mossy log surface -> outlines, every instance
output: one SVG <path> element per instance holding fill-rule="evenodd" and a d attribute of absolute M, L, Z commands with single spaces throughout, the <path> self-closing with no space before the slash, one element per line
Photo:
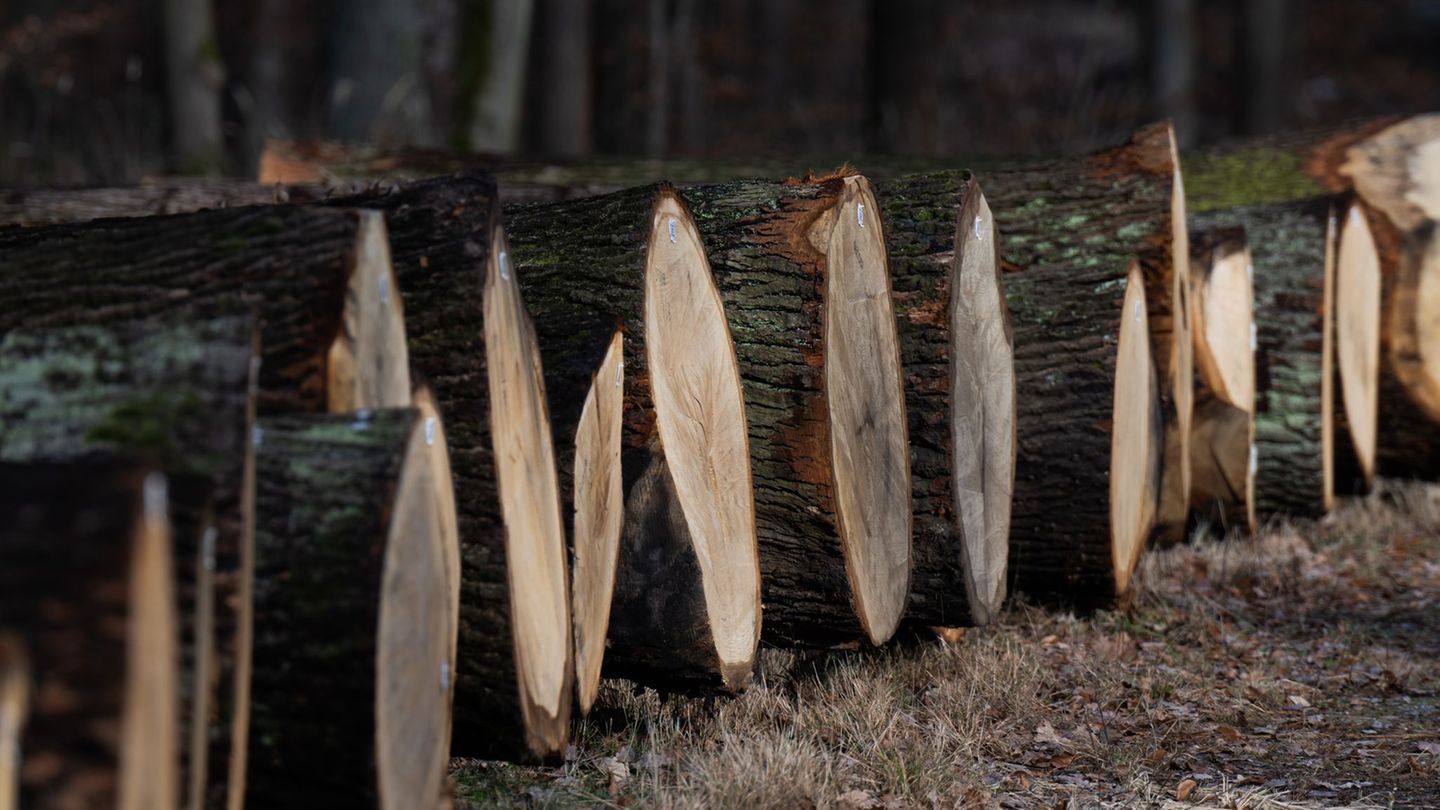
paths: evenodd
<path fill-rule="evenodd" d="M 968 197 L 980 192 L 969 172 L 957 171 L 906 176 L 877 188 L 883 210 L 904 372 L 911 459 L 913 522 L 911 586 L 906 612 L 907 621 L 930 626 L 964 626 L 987 622 L 992 606 L 977 603 L 968 590 L 966 540 L 952 473 L 957 464 L 984 464 L 983 459 L 956 459 L 952 426 L 952 390 L 957 353 L 968 349 L 955 346 L 951 325 L 952 297 L 961 293 L 955 288 L 958 261 L 957 216 Z M 985 240 L 994 241 L 997 232 L 993 221 L 973 223 Z M 977 325 L 977 329 L 1000 329 L 1011 343 L 1008 318 L 1000 323 Z M 1013 454 L 1014 444 L 1002 441 L 986 451 Z M 958 227 L 971 227 L 967 220 Z"/>
<path fill-rule="evenodd" d="M 1257 520 L 1280 514 L 1309 518 L 1325 513 L 1329 501 L 1323 433 L 1324 309 L 1327 228 L 1339 199 L 1329 196 L 1266 205 L 1240 206 L 1197 215 L 1193 218 L 1200 229 L 1244 226 L 1254 269 L 1254 321 L 1257 327 L 1254 485 Z"/>
<path fill-rule="evenodd" d="M 1349 149 L 1399 120 L 1392 117 L 1347 122 L 1338 125 L 1243 140 L 1206 149 L 1187 152 L 1182 158 L 1187 202 L 1191 214 L 1241 207 L 1291 202 L 1348 191 L 1354 182 L 1340 173 Z"/>
<path fill-rule="evenodd" d="M 296 410 L 323 411 L 326 406 L 328 353 L 340 329 L 346 289 L 356 244 L 358 221 L 353 213 L 294 206 L 264 206 L 170 216 L 104 220 L 86 224 L 0 229 L 0 299 L 7 303 L 0 315 L 0 335 L 21 327 L 39 328 L 95 324 L 157 315 L 184 307 L 200 311 L 233 309 L 238 303 L 256 306 L 261 318 L 260 407 L 268 412 Z"/>
<path fill-rule="evenodd" d="M 399 408 L 358 414 L 275 417 L 260 420 L 257 452 L 255 627 L 247 801 L 262 807 L 380 806 L 376 767 L 376 724 L 377 638 L 386 547 L 400 474 L 418 412 Z"/>
<path fill-rule="evenodd" d="M 128 683 L 137 599 L 133 566 L 142 556 L 139 528 L 145 510 L 147 467 L 98 455 L 86 460 L 56 463 L 0 463 L 0 603 L 0 626 L 17 638 L 30 669 L 31 694 L 29 715 L 20 734 L 18 807 L 56 808 L 63 807 L 173 808 L 179 792 L 173 768 L 143 775 L 153 784 L 143 793 L 154 803 L 136 804 L 136 785 L 125 783 L 125 742 L 122 736 L 126 711 L 145 712 L 137 706 L 126 707 L 134 686 Z M 146 740 L 161 754 L 167 740 Z M 171 649 L 151 650 L 147 654 L 163 656 Z M 171 625 L 154 628 L 160 632 L 174 632 Z"/>
<path fill-rule="evenodd" d="M 506 229 L 513 265 L 535 324 L 541 349 L 567 523 L 573 516 L 576 430 L 582 405 L 592 384 L 614 384 L 594 377 L 616 328 L 623 330 L 623 398 L 621 466 L 626 503 L 603 668 L 605 673 L 666 689 L 687 690 L 722 688 L 728 675 L 742 686 L 749 676 L 727 672 L 718 658 L 698 559 L 678 503 L 658 431 L 645 346 L 644 306 L 647 252 L 657 197 L 670 192 L 665 185 L 650 185 L 563 203 L 506 206 Z"/>
<path fill-rule="evenodd" d="M 310 202 L 337 195 L 353 184 L 333 183 L 320 185 L 266 184 L 216 180 L 180 180 L 176 179 L 125 187 L 16 189 L 0 193 L 0 225 L 36 226 L 83 222 L 105 218 L 154 216 L 255 205 Z"/>
<path fill-rule="evenodd" d="M 456 755 L 513 758 L 527 749 L 516 663 L 506 539 L 492 439 L 484 323 L 484 282 L 501 236 L 501 216 L 494 179 L 484 172 L 466 172 L 330 201 L 333 205 L 381 210 L 385 213 L 393 265 L 402 298 L 412 379 L 429 389 L 444 420 L 456 502 L 461 551 L 460 600 L 453 745 Z"/>
<path fill-rule="evenodd" d="M 108 452 L 159 464 L 171 476 L 170 497 L 179 637 L 181 709 L 180 770 L 189 796 L 205 782 L 207 762 L 226 762 L 234 700 L 235 659 L 241 639 L 250 552 L 251 423 L 253 419 L 257 337 L 255 318 L 247 314 L 204 319 L 182 311 L 162 319 L 33 331 L 20 329 L 0 339 L 0 461 L 59 461 Z M 193 747 L 190 724 L 198 718 L 216 759 Z"/>

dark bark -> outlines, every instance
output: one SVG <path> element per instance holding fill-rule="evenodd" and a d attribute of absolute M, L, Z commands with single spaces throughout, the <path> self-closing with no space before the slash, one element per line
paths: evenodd
<path fill-rule="evenodd" d="M 136 217 L 187 213 L 209 209 L 318 200 L 337 195 L 347 188 L 363 184 L 338 181 L 326 185 L 264 184 L 216 180 L 202 181 L 166 180 L 133 187 L 13 190 L 0 194 L 0 225 L 38 226 L 80 222 L 113 217 Z"/>
<path fill-rule="evenodd" d="M 1254 272 L 1254 321 L 1257 326 L 1255 435 L 1255 492 L 1257 520 L 1280 514 L 1306 518 L 1321 515 L 1328 509 L 1322 440 L 1322 379 L 1326 237 L 1328 222 L 1341 200 L 1330 196 L 1303 200 L 1216 210 L 1193 217 L 1200 228 L 1244 226 L 1249 241 Z"/>
<path fill-rule="evenodd" d="M 1016 426 L 1017 444 L 1016 479 L 1011 521 L 1010 579 L 1012 588 L 1038 598 L 1088 608 L 1110 603 L 1117 595 L 1110 515 L 1111 434 L 1115 429 L 1150 430 L 1154 437 L 1162 435 L 1159 410 L 1152 412 L 1150 425 L 1119 426 L 1113 420 L 1119 328 L 1127 281 L 1125 265 L 1079 262 L 1073 267 L 1034 267 L 1005 276 L 1006 294 L 1014 331 L 1017 408 Z M 1156 465 L 1143 473 L 1159 493 L 1159 452 L 1151 459 Z M 1007 224 L 1006 214 L 996 213 L 1003 235 Z M 1015 255 L 1009 251 L 1009 238 L 1004 236 L 1007 262 Z"/>
<path fill-rule="evenodd" d="M 385 211 L 393 264 L 404 306 L 412 380 L 429 387 L 445 423 L 461 543 L 460 612 L 453 746 L 458 756 L 521 757 L 529 745 L 522 711 L 512 632 L 509 575 L 506 554 L 506 529 L 501 511 L 491 432 L 483 310 L 484 281 L 500 216 L 494 181 L 487 173 L 472 172 L 333 201 L 335 205 Z"/>
<path fill-rule="evenodd" d="M 43 768 L 20 767 L 18 807 L 117 807 L 121 805 L 122 721 L 127 699 L 128 637 L 133 631 L 131 612 L 137 595 L 130 565 L 141 541 L 137 531 L 144 509 L 147 466 L 96 456 L 86 460 L 61 463 L 0 463 L 0 594 L 0 625 L 17 637 L 29 662 L 32 700 L 20 741 L 23 763 L 47 763 Z M 171 797 L 160 807 L 172 807 L 179 784 L 165 784 L 167 774 L 154 773 L 156 794 Z"/>
<path fill-rule="evenodd" d="M 906 176 L 876 189 L 883 208 L 904 373 L 912 481 L 913 524 L 911 585 L 906 620 L 925 625 L 958 626 L 975 624 L 990 608 L 972 604 L 967 593 L 965 539 L 951 472 L 955 465 L 952 426 L 953 355 L 969 350 L 955 345 L 949 324 L 957 270 L 957 217 L 968 195 L 979 191 L 967 171 Z M 995 238 L 994 222 L 980 224 L 987 239 Z M 995 452 L 1013 453 L 1013 443 L 993 448 Z M 1009 320 L 999 326 L 1009 338 Z"/>
<path fill-rule="evenodd" d="M 246 304 L 257 308 L 261 318 L 260 407 L 268 412 L 326 409 L 326 355 L 340 330 L 347 282 L 353 265 L 358 220 L 352 213 L 275 205 L 172 216 L 103 220 L 88 224 L 0 230 L 0 296 L 7 304 L 0 318 L 0 335 L 21 327 L 43 328 L 94 324 L 161 314 L 185 306 L 203 312 Z"/>
<path fill-rule="evenodd" d="M 256 507 L 255 626 L 247 800 L 253 805 L 267 807 L 379 806 L 376 764 L 377 629 L 385 554 L 400 476 L 418 412 L 396 409 L 357 415 L 313 415 L 269 418 L 259 422 Z"/>
<path fill-rule="evenodd" d="M 171 477 L 170 497 L 179 629 L 181 778 L 189 796 L 191 780 L 224 774 L 233 707 L 234 663 L 248 601 L 242 585 L 250 557 L 251 424 L 254 413 L 254 381 L 257 334 L 255 318 L 248 314 L 205 319 L 183 311 L 163 319 L 11 333 L 0 342 L 0 462 L 78 459 L 99 452 L 115 453 L 160 465 Z M 192 749 L 189 725 L 198 712 L 204 716 L 206 739 L 214 743 L 213 760 L 203 748 Z M 218 659 L 224 684 L 209 666 Z"/>
<path fill-rule="evenodd" d="M 574 436 L 584 398 L 616 328 L 624 330 L 624 406 L 621 463 L 626 506 L 604 664 L 605 673 L 668 689 L 715 688 L 725 681 L 715 648 L 695 552 L 677 501 L 656 426 L 645 347 L 644 304 L 646 255 L 654 207 L 662 186 L 645 186 L 589 199 L 554 204 L 506 206 L 507 230 L 515 270 L 534 321 L 542 352 L 566 520 L 573 515 Z"/>

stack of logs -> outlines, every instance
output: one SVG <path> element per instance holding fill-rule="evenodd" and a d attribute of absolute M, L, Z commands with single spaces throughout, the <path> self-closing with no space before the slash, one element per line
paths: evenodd
<path fill-rule="evenodd" d="M 1121 146 L 1076 158 L 962 170 L 801 173 L 774 166 L 777 180 L 694 177 L 666 164 L 606 165 L 604 183 L 572 165 L 511 203 L 477 158 L 273 144 L 260 183 L 9 194 L 0 217 L 0 537 L 0 807 L 442 806 L 449 755 L 534 760 L 564 751 L 572 713 L 591 710 L 603 674 L 666 690 L 739 692 L 751 681 L 759 644 L 822 649 L 884 644 L 900 631 L 991 623 L 1013 591 L 1046 603 L 1090 609 L 1116 604 L 1146 546 L 1179 542 L 1201 524 L 1251 532 L 1274 516 L 1315 517 L 1383 475 L 1440 475 L 1440 116 L 1416 116 L 1224 147 L 1180 161 L 1169 125 L 1150 125 Z"/>

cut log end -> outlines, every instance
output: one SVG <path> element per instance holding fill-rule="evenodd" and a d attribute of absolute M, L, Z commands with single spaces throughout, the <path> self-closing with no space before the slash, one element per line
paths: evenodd
<path fill-rule="evenodd" d="M 891 638 L 903 610 L 909 581 L 912 510 L 908 442 L 898 336 L 893 310 L 885 244 L 878 209 L 869 181 L 857 175 L 845 179 L 845 188 L 826 247 L 828 268 L 823 330 L 826 353 L 824 372 L 838 529 L 860 622 L 872 643 L 879 644 Z"/>
<path fill-rule="evenodd" d="M 989 624 L 1006 596 L 1010 519 L 1015 469 L 1015 374 L 1008 312 L 998 260 L 997 234 L 992 213 L 978 183 L 972 182 L 958 214 L 950 302 L 952 478 L 954 504 L 962 532 L 966 592 L 971 618 L 977 625 Z"/>
<path fill-rule="evenodd" d="M 1200 378 L 1213 396 L 1242 411 L 1253 412 L 1255 405 L 1255 357 L 1252 282 L 1253 270 L 1249 250 L 1242 239 L 1220 241 L 1208 249 L 1204 267 L 1192 267 L 1192 285 L 1194 293 L 1195 358 Z"/>
<path fill-rule="evenodd" d="M 327 361 L 327 403 L 329 412 L 339 413 L 368 408 L 405 407 L 412 403 L 410 369 L 401 298 L 392 263 L 388 236 L 383 213 L 375 211 L 357 211 L 358 226 L 339 334 L 331 345 Z"/>
<path fill-rule="evenodd" d="M 1322 475 L 1321 514 L 1330 512 L 1334 507 L 1336 496 L 1335 443 L 1336 439 L 1335 410 L 1336 397 L 1334 393 L 1336 320 L 1334 316 L 1335 310 L 1337 250 L 1338 238 L 1337 213 L 1332 203 L 1327 216 L 1324 240 L 1323 290 L 1321 307 L 1322 323 L 1320 398 L 1321 410 L 1320 439 Z"/>
<path fill-rule="evenodd" d="M 1375 470 L 1380 355 L 1381 277 L 1379 254 L 1363 209 L 1358 202 L 1352 204 L 1341 228 L 1335 274 L 1334 339 L 1346 424 L 1366 487 L 1372 483 Z"/>
<path fill-rule="evenodd" d="M 1194 353 L 1193 349 L 1190 252 L 1186 201 L 1177 144 L 1172 126 L 1168 128 L 1173 175 L 1171 190 L 1171 249 L 1172 275 L 1171 300 L 1172 356 L 1167 365 L 1172 376 L 1170 380 L 1175 407 L 1177 435 L 1176 452 L 1165 460 L 1168 474 L 1177 474 L 1179 489 L 1177 506 L 1182 514 L 1188 513 L 1191 487 L 1191 453 L 1189 442 L 1194 405 Z"/>
<path fill-rule="evenodd" d="M 753 663 L 760 630 L 760 582 L 750 450 L 738 362 L 721 298 L 715 286 L 699 232 L 678 196 L 666 190 L 657 198 L 647 252 L 645 302 L 647 359 L 659 433 L 675 491 L 701 572 L 703 591 L 714 643 L 727 688 L 743 686 Z M 730 683 L 741 672 L 741 683 Z"/>
<path fill-rule="evenodd" d="M 1254 478 L 1255 464 L 1253 413 L 1238 408 L 1218 398 L 1210 397 L 1202 400 L 1197 406 L 1191 435 L 1192 453 L 1192 500 L 1195 508 L 1202 518 L 1218 518 L 1224 528 L 1237 528 L 1249 533 L 1255 532 Z"/>
<path fill-rule="evenodd" d="M 1165 439 L 1159 413 L 1158 383 L 1150 350 L 1149 330 L 1143 278 L 1137 264 L 1132 264 L 1128 277 L 1118 338 L 1110 464 L 1110 515 L 1112 560 L 1116 594 L 1123 594 L 1127 590 L 1130 576 L 1139 559 L 1155 518 L 1160 484 L 1160 468 Z"/>
<path fill-rule="evenodd" d="M 1418 265 L 1414 271 L 1416 278 L 1415 322 L 1416 332 L 1416 347 L 1420 360 L 1418 374 L 1412 375 L 1413 381 L 1409 386 L 1414 400 L 1432 421 L 1440 422 L 1440 227 L 1431 224 L 1418 233 L 1416 238 L 1423 239 L 1423 246 L 1417 251 Z M 1440 176 L 1440 166 L 1436 165 L 1434 176 Z M 1433 157 L 1436 164 L 1440 164 L 1440 153 Z M 1433 146 L 1435 152 L 1440 152 L 1440 142 Z"/>
<path fill-rule="evenodd" d="M 21 639 L 12 635 L 0 633 L 0 810 L 16 810 L 19 805 L 19 765 L 21 758 L 21 736 L 29 711 L 30 679 L 28 662 Z"/>
<path fill-rule="evenodd" d="M 458 608 L 454 591 L 436 584 L 448 584 L 458 549 L 451 504 L 452 481 L 438 477 L 431 451 L 437 444 L 444 446 L 433 417 L 422 414 L 413 427 L 396 487 L 386 543 L 379 607 L 375 691 L 377 783 L 382 807 L 404 807 L 420 798 L 441 795 L 450 749 L 450 710 L 453 691 L 454 656 Z"/>
<path fill-rule="evenodd" d="M 424 453 L 431 470 L 437 502 L 437 513 L 442 521 L 440 528 L 442 549 L 446 552 L 446 580 L 449 597 L 453 606 L 449 615 L 458 614 L 460 597 L 460 574 L 461 566 L 457 506 L 445 427 L 432 391 L 427 385 L 420 385 L 414 393 L 414 406 L 418 412 L 425 439 Z M 455 660 L 455 641 L 451 640 L 451 662 Z"/>
<path fill-rule="evenodd" d="M 621 466 L 623 400 L 624 396 L 623 331 L 615 330 L 581 410 L 575 438 L 573 600 L 577 696 L 581 713 L 588 713 L 598 693 L 614 588 L 624 507 L 623 480 Z"/>
<path fill-rule="evenodd" d="M 571 632 L 563 522 L 561 517 L 558 481 L 537 341 L 510 264 L 503 229 L 495 228 L 485 274 L 484 315 L 487 379 L 491 404 L 490 423 L 505 537 L 515 663 L 524 725 L 529 747 L 540 757 L 559 753 L 565 744 L 571 701 Z"/>
<path fill-rule="evenodd" d="M 131 553 L 127 647 L 126 697 L 118 747 L 121 754 L 117 806 L 121 808 L 163 808 L 175 806 L 177 732 L 176 625 L 168 500 L 164 475 L 151 472 L 143 482 L 143 507 L 139 510 Z"/>

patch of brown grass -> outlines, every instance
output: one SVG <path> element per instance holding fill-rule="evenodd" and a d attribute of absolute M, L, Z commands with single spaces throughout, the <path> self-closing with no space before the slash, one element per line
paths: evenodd
<path fill-rule="evenodd" d="M 1316 808 L 1440 805 L 1440 526 L 1440 489 L 1392 485 L 1319 523 L 1276 524 L 1254 539 L 1209 539 L 1146 556 L 1126 606 L 1084 618 L 1013 604 L 999 623 L 945 644 L 919 640 L 877 651 L 806 654 L 765 651 L 755 687 L 733 700 L 669 697 L 608 681 L 594 713 L 579 725 L 571 755 L 563 767 L 498 770 L 469 764 L 454 771 L 463 796 L 492 805 L 788 808 L 1005 807 Z"/>

